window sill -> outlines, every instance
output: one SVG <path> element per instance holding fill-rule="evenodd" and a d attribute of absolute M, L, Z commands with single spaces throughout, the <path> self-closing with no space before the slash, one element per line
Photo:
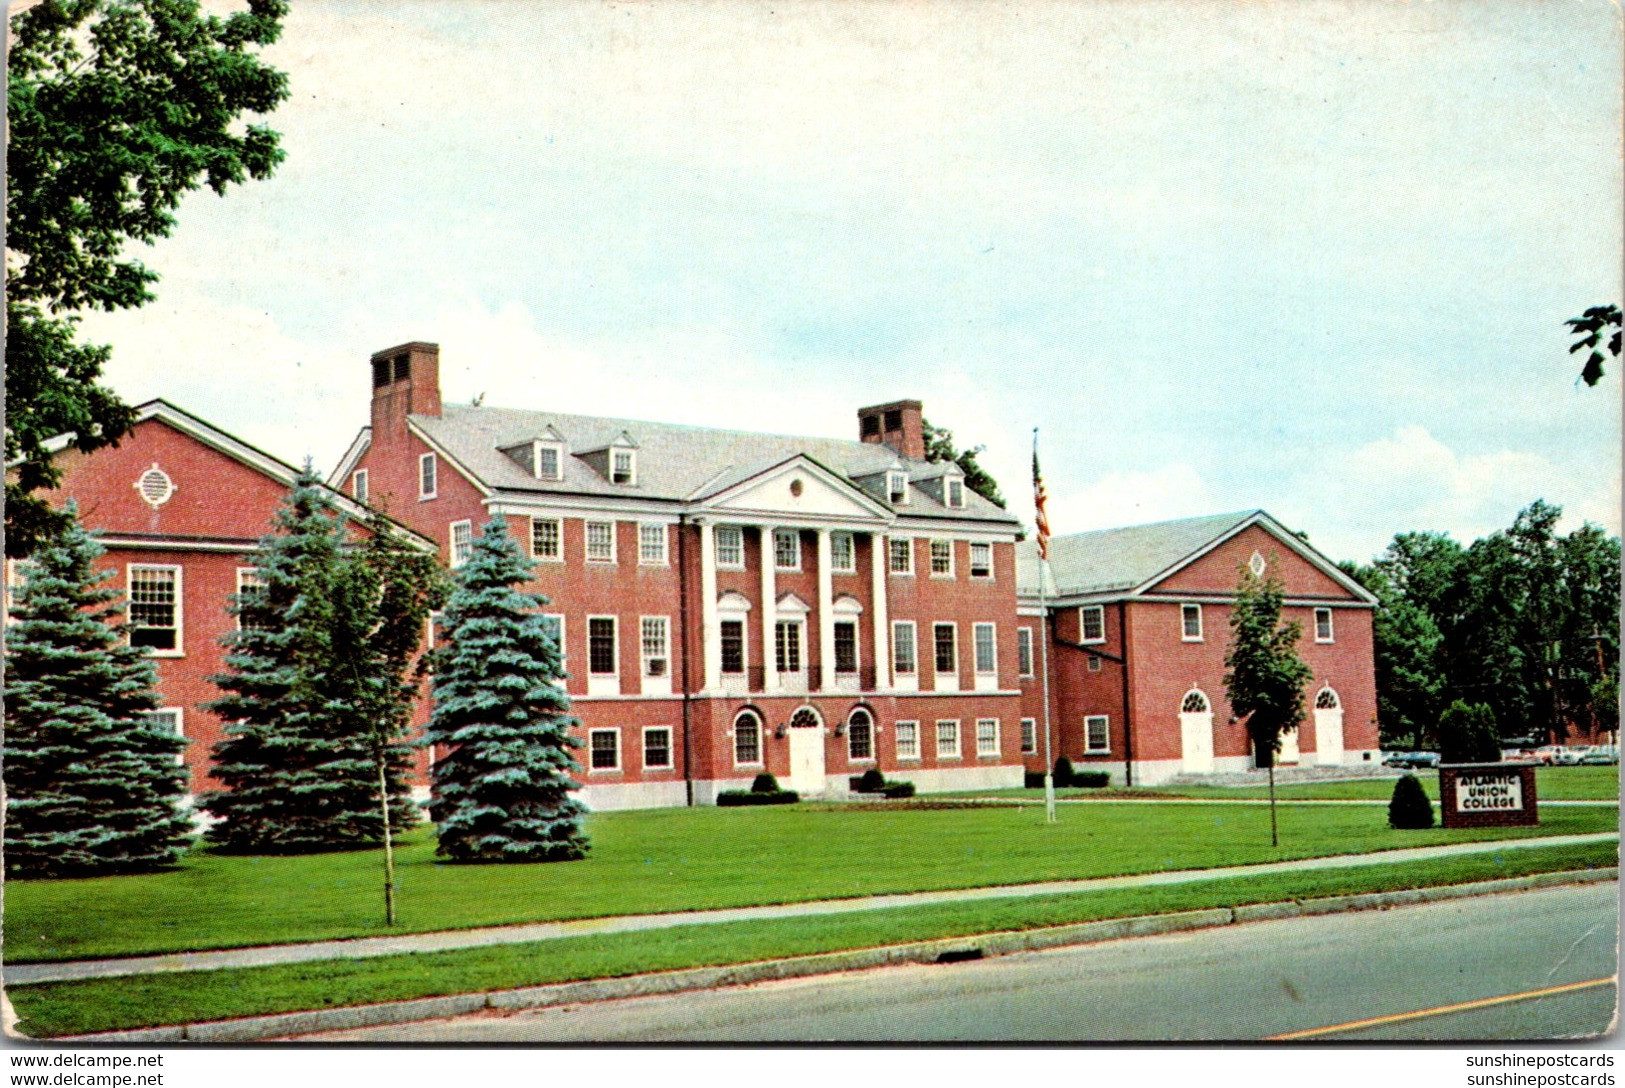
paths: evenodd
<path fill-rule="evenodd" d="M 620 768 L 589 768 L 587 772 L 589 776 L 596 775 L 604 776 L 611 775 L 618 775 L 623 773 Z"/>
<path fill-rule="evenodd" d="M 938 762 L 960 762 L 963 758 L 958 755 L 943 755 L 939 754 L 937 757 Z"/>
<path fill-rule="evenodd" d="M 149 648 L 147 651 L 148 656 L 157 659 L 180 659 L 186 657 L 185 650 L 158 650 Z"/>
<path fill-rule="evenodd" d="M 1091 756 L 1110 756 L 1112 752 L 1108 749 L 1102 750 L 1087 750 L 1083 753 L 1086 757 Z"/>
<path fill-rule="evenodd" d="M 543 556 L 531 555 L 531 561 L 539 563 L 563 564 L 564 560 L 561 556 Z"/>
<path fill-rule="evenodd" d="M 617 560 L 611 559 L 601 559 L 587 558 L 585 561 L 588 566 L 609 567 L 613 567 L 618 566 Z"/>
<path fill-rule="evenodd" d="M 1184 636 L 1181 641 L 1185 643 L 1201 643 L 1205 641 L 1202 637 L 1196 637 Z"/>

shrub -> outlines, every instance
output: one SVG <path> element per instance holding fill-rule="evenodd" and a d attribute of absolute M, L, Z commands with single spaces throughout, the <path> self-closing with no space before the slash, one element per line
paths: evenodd
<path fill-rule="evenodd" d="M 1389 826 L 1396 829 L 1416 830 L 1431 828 L 1435 822 L 1432 805 L 1420 781 L 1414 775 L 1406 774 L 1396 782 L 1389 808 Z"/>
<path fill-rule="evenodd" d="M 764 805 L 793 804 L 799 801 L 799 795 L 796 791 L 775 789 L 771 791 L 753 789 L 749 791 L 739 790 L 729 790 L 720 792 L 717 796 L 716 803 L 718 807 L 742 807 Z"/>
<path fill-rule="evenodd" d="M 1074 773 L 1073 765 L 1068 757 L 1062 756 L 1055 761 L 1053 771 L 1054 783 L 1057 788 L 1071 785 Z"/>
<path fill-rule="evenodd" d="M 897 799 L 913 797 L 916 791 L 915 783 L 904 781 L 893 781 L 885 784 L 880 791 L 884 796 L 890 799 Z"/>
<path fill-rule="evenodd" d="M 1468 704 L 1462 700 L 1457 700 L 1441 715 L 1438 728 L 1441 763 L 1473 763 L 1500 762 L 1500 745 L 1494 714 L 1489 706 L 1482 704 Z"/>
<path fill-rule="evenodd" d="M 774 775 L 764 772 L 756 776 L 749 792 L 756 793 L 773 793 L 780 792 L 778 784 Z"/>
<path fill-rule="evenodd" d="M 886 781 L 881 771 L 876 768 L 871 768 L 856 778 L 853 787 L 857 792 L 872 793 L 882 792 L 886 785 Z"/>
<path fill-rule="evenodd" d="M 1074 773 L 1070 784 L 1076 787 L 1099 788 L 1108 786 L 1110 782 L 1110 776 L 1108 772 L 1102 771 L 1085 771 Z"/>

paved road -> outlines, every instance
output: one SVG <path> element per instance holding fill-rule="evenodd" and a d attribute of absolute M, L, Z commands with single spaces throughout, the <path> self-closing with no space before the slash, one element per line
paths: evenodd
<path fill-rule="evenodd" d="M 1025 1040 L 1188 1040 L 1255 1039 L 1307 1031 L 1324 1040 L 1537 1038 L 1593 1034 L 1609 1029 L 1616 1001 L 1615 977 L 1619 890 L 1610 884 L 1493 896 L 1391 910 L 1276 921 L 947 965 L 899 967 L 719 990 L 498 1015 L 490 1014 L 313 1037 L 326 1040 L 555 1042 Z M 1533 991 L 1543 995 L 1499 1004 L 1495 999 Z"/>

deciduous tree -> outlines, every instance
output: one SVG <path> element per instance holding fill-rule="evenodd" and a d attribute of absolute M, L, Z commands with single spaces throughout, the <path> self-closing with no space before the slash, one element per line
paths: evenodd
<path fill-rule="evenodd" d="M 247 9 L 225 17 L 202 14 L 197 0 L 42 0 L 11 17 L 8 57 L 6 462 L 17 467 L 6 483 L 7 555 L 24 556 L 60 516 L 33 492 L 58 482 L 44 443 L 64 434 L 84 453 L 118 440 L 133 423 L 133 412 L 99 381 L 111 349 L 76 343 L 76 314 L 87 309 L 119 310 L 150 302 L 157 274 L 129 255 L 130 245 L 169 236 L 181 197 L 204 184 L 222 195 L 230 185 L 268 176 L 282 157 L 276 132 L 242 118 L 271 111 L 288 95 L 285 75 L 261 63 L 255 51 L 277 40 L 287 0 L 247 0 Z"/>
<path fill-rule="evenodd" d="M 929 421 L 922 420 L 922 425 L 926 458 L 929 462 L 951 462 L 957 464 L 964 474 L 964 482 L 968 488 L 1001 508 L 1005 508 L 1006 502 L 996 482 L 978 463 L 977 456 L 986 449 L 981 445 L 961 450 L 955 446 L 952 430 L 934 427 Z"/>

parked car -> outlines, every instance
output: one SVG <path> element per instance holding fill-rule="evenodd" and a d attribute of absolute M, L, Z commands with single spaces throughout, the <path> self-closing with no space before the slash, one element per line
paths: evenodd
<path fill-rule="evenodd" d="M 1532 754 L 1536 762 L 1545 765 L 1553 765 L 1559 762 L 1559 755 L 1564 749 L 1559 745 L 1543 745 L 1533 750 Z"/>
<path fill-rule="evenodd" d="M 1501 761 L 1505 763 L 1522 764 L 1530 764 L 1539 762 L 1532 753 L 1523 749 L 1513 748 L 1503 750 L 1501 754 Z"/>
<path fill-rule="evenodd" d="M 1571 747 L 1565 746 L 1558 749 L 1553 761 L 1557 765 L 1571 766 L 1579 764 L 1583 756 L 1590 751 L 1590 746 L 1579 746 Z"/>
<path fill-rule="evenodd" d="M 1394 753 L 1385 761 L 1385 765 L 1398 768 L 1413 769 L 1428 769 L 1435 768 L 1439 765 L 1440 759 L 1439 753 L 1424 751 Z"/>
<path fill-rule="evenodd" d="M 1617 765 L 1619 761 L 1619 750 L 1617 745 L 1599 745 L 1591 747 L 1578 761 L 1585 765 Z"/>

